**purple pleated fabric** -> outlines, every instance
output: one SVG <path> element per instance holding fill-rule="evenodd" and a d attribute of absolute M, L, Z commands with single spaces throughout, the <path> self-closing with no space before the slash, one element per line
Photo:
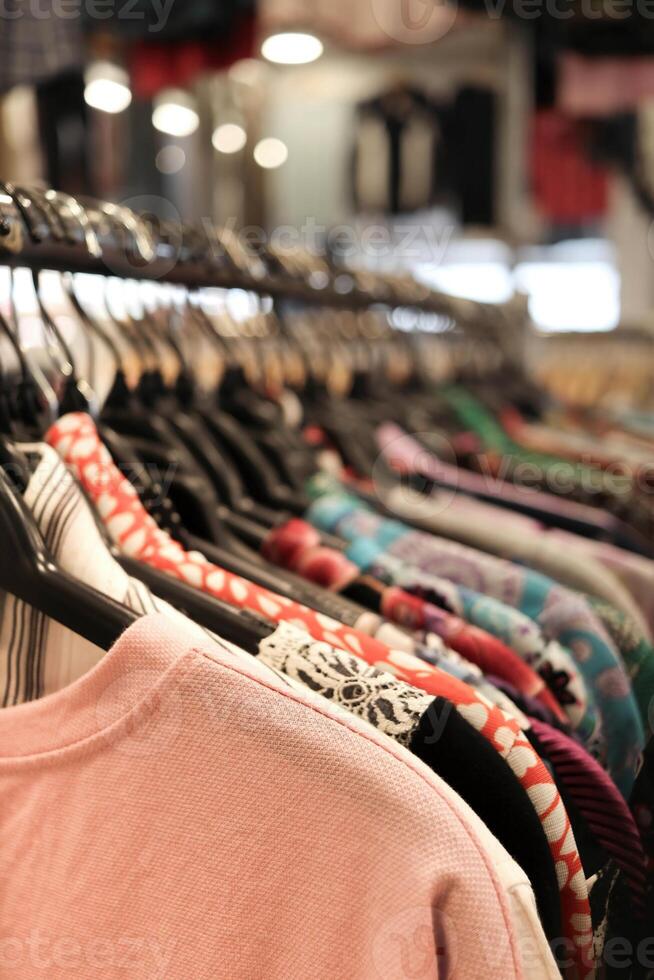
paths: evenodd
<path fill-rule="evenodd" d="M 562 732 L 536 718 L 530 718 L 532 729 L 561 782 L 565 786 L 588 825 L 596 840 L 624 873 L 629 886 L 635 910 L 642 911 L 646 890 L 646 860 L 639 832 L 626 802 L 609 776 L 584 748 Z"/>

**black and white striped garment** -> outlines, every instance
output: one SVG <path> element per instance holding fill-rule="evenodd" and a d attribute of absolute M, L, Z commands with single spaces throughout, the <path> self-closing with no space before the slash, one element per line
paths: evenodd
<path fill-rule="evenodd" d="M 141 614 L 159 613 L 176 620 L 206 645 L 207 636 L 233 653 L 250 658 L 247 653 L 205 630 L 164 601 L 153 595 L 147 586 L 127 575 L 110 553 L 100 532 L 86 497 L 55 451 L 45 444 L 30 444 L 19 447 L 36 462 L 24 498 L 52 556 L 61 567 L 77 578 Z M 22 703 L 50 694 L 73 682 L 93 667 L 104 655 L 104 651 L 9 594 L 0 592 L 0 706 L 5 707 Z M 272 670 L 287 686 L 290 679 Z"/>

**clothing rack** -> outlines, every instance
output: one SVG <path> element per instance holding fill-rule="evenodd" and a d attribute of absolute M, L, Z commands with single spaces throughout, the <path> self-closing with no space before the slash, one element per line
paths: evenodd
<path fill-rule="evenodd" d="M 508 345 L 525 316 L 432 293 L 410 280 L 332 268 L 308 253 L 249 249 L 226 229 L 161 224 L 117 206 L 6 186 L 0 197 L 3 261 L 32 268 L 36 307 L 15 302 L 14 282 L 6 283 L 0 330 L 14 373 L 0 371 L 0 627 L 0 755 L 1 863 L 12 869 L 0 908 L 0 929 L 13 934 L 42 927 L 55 943 L 72 932 L 82 973 L 98 927 L 111 943 L 127 932 L 148 935 L 154 911 L 166 925 L 158 935 L 170 977 L 203 976 L 314 976 L 401 976 L 418 932 L 421 958 L 434 977 L 455 959 L 458 978 L 493 980 L 552 980 L 562 974 L 571 980 L 595 976 L 594 927 L 622 929 L 630 950 L 646 948 L 653 900 L 654 673 L 652 567 L 645 557 L 654 517 L 639 478 L 644 451 L 625 427 L 617 444 L 594 425 L 552 427 L 525 386 L 509 385 L 491 333 Z M 125 277 L 116 290 L 130 295 L 132 279 L 251 290 L 281 300 L 277 311 L 266 301 L 247 323 L 180 289 L 138 289 L 140 310 L 113 315 L 108 289 L 99 315 L 86 310 L 68 274 L 60 284 L 70 330 L 61 330 L 43 297 L 42 268 Z M 447 341 L 419 316 L 409 344 L 401 315 L 408 304 L 433 312 L 438 302 Z M 479 385 L 432 376 L 456 363 L 469 372 L 477 359 L 485 373 Z M 197 913 L 207 893 L 239 896 L 205 922 Z M 606 480 L 608 466 L 625 460 L 631 483 Z M 102 343 L 111 386 L 95 386 Z M 352 940 L 344 944 L 336 906 L 347 914 Z M 14 860 L 21 843 L 34 839 L 30 861 Z M 301 307 L 337 297 L 339 310 Z M 87 352 L 79 373 L 69 339 Z M 548 452 L 530 449 L 540 436 Z"/>
<path fill-rule="evenodd" d="M 197 224 L 178 223 L 136 213 L 125 206 L 33 187 L 27 188 L 0 182 L 0 264 L 83 273 L 93 273 L 196 287 L 241 288 L 277 300 L 359 311 L 373 308 L 390 310 L 403 308 L 438 316 L 464 333 L 495 342 L 512 365 L 522 366 L 529 325 L 526 298 L 518 293 L 504 304 L 490 304 L 455 297 L 430 288 L 407 275 L 389 275 L 367 270 L 330 266 L 321 258 L 300 247 L 285 255 L 270 246 L 250 247 L 229 229 L 222 229 L 207 221 Z"/>

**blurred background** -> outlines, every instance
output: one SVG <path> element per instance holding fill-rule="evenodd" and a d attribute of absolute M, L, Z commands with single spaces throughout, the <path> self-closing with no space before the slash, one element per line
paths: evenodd
<path fill-rule="evenodd" d="M 0 23 L 0 176 L 23 183 L 36 181 L 75 194 L 89 194 L 169 217 L 212 219 L 250 234 L 295 242 L 369 268 L 408 270 L 436 288 L 475 300 L 502 301 L 518 289 L 527 293 L 532 318 L 541 332 L 648 331 L 654 323 L 654 8 L 652 0 L 361 0 L 230 0 L 4 0 Z"/>

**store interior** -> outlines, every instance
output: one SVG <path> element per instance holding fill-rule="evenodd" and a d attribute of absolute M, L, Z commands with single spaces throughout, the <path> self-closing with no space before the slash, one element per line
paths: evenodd
<path fill-rule="evenodd" d="M 647 0 L 111 0 L 4 0 L 0 10 L 0 977 L 62 980 L 650 980 L 654 974 L 654 10 Z"/>

